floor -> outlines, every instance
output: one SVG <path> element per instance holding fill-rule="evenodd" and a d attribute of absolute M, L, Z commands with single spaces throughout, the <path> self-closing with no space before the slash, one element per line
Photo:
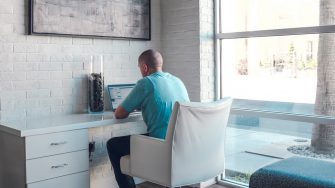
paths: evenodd
<path fill-rule="evenodd" d="M 225 153 L 226 169 L 229 172 L 234 172 L 238 173 L 251 174 L 258 169 L 264 166 L 295 155 L 287 151 L 287 147 L 294 145 L 310 145 L 310 139 L 296 136 L 292 136 L 283 134 L 270 132 L 266 132 L 254 130 L 237 129 L 237 128 L 228 127 L 226 137 L 226 144 Z M 297 142 L 297 140 L 303 140 L 306 142 Z"/>

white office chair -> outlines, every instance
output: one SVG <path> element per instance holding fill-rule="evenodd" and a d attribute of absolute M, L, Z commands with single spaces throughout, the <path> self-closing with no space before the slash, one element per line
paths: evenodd
<path fill-rule="evenodd" d="M 121 158 L 121 169 L 123 173 L 143 179 L 167 187 L 177 187 L 199 183 L 210 179 L 218 175 L 223 172 L 225 168 L 224 157 L 225 132 L 230 111 L 232 100 L 228 99 L 209 103 L 187 102 L 183 103 L 179 102 L 175 104 L 173 112 L 170 119 L 166 140 L 159 139 L 141 135 L 135 135 L 131 136 L 131 148 L 130 155 Z"/>

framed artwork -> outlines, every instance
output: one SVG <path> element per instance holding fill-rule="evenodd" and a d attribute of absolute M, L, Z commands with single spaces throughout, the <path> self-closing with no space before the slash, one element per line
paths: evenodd
<path fill-rule="evenodd" d="M 41 35 L 61 35 L 76 36 L 99 37 L 124 38 L 130 39 L 149 40 L 151 39 L 151 29 L 150 0 L 30 0 L 30 34 Z"/>

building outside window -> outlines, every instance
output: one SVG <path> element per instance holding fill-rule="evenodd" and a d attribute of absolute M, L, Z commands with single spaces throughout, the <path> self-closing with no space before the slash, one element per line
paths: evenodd
<path fill-rule="evenodd" d="M 331 0 L 216 0 L 217 30 L 217 46 L 218 66 L 220 70 L 219 82 L 220 98 L 230 96 L 235 98 L 227 132 L 226 157 L 226 168 L 224 180 L 247 185 L 251 174 L 262 166 L 296 155 L 301 155 L 335 161 L 335 33 L 335 20 L 331 19 L 335 14 L 335 2 Z"/>

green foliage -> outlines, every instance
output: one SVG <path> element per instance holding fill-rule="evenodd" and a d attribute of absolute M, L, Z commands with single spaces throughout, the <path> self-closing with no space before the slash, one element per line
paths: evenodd
<path fill-rule="evenodd" d="M 289 63 L 292 64 L 296 62 L 296 52 L 293 42 L 291 42 L 289 49 Z"/>
<path fill-rule="evenodd" d="M 298 70 L 313 70 L 317 68 L 317 61 L 314 59 L 310 59 L 308 60 L 299 62 L 298 65 Z"/>
<path fill-rule="evenodd" d="M 308 61 L 304 63 L 304 67 L 305 71 L 307 69 L 316 69 L 317 67 L 317 63 L 315 59 L 312 59 L 308 60 Z"/>
<path fill-rule="evenodd" d="M 230 180 L 245 184 L 249 184 L 250 179 L 251 175 L 251 173 L 234 173 L 234 176 L 233 174 L 229 175 L 226 175 L 226 178 Z"/>

